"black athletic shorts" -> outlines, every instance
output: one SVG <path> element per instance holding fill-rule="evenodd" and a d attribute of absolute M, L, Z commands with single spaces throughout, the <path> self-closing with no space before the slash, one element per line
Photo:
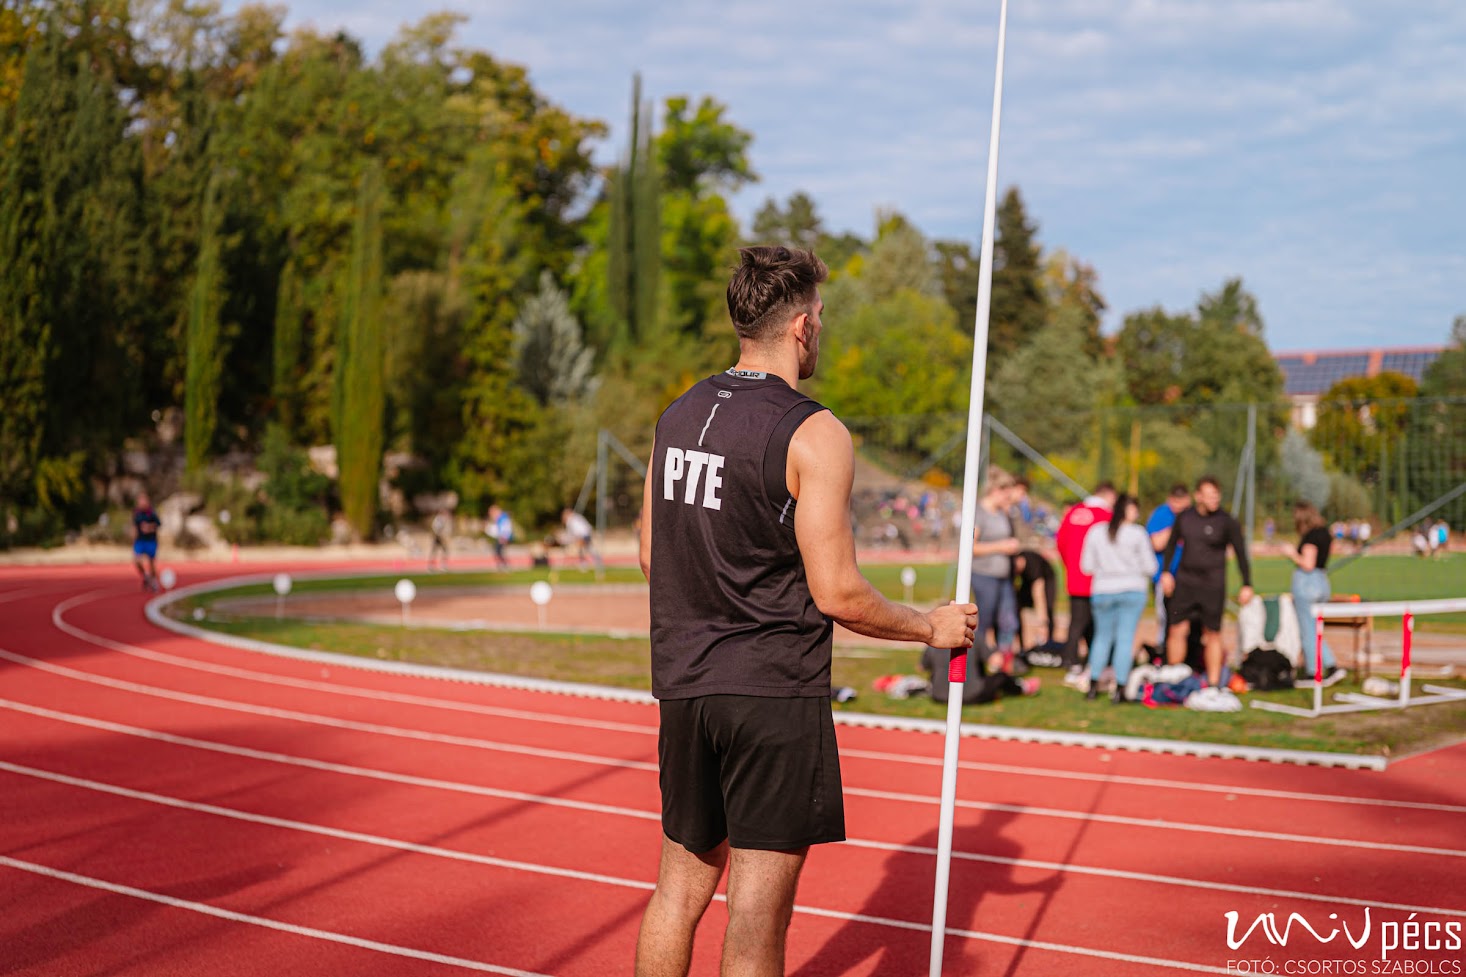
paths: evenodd
<path fill-rule="evenodd" d="M 1224 580 L 1214 582 L 1177 580 L 1173 593 L 1166 601 L 1166 618 L 1168 629 L 1187 621 L 1199 618 L 1205 630 L 1219 632 L 1222 627 L 1226 590 Z"/>
<path fill-rule="evenodd" d="M 713 850 L 726 839 L 735 848 L 784 851 L 845 839 L 842 786 L 829 697 L 776 698 L 734 695 L 712 695 L 693 698 L 661 700 L 659 750 L 663 829 L 666 836 L 695 854 Z"/>

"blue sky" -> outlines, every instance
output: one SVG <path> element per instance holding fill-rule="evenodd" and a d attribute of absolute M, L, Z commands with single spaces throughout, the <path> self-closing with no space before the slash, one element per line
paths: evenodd
<path fill-rule="evenodd" d="M 1097 269 L 1112 331 L 1127 312 L 1158 305 L 1179 311 L 1235 275 L 1258 297 L 1273 349 L 1444 344 L 1454 316 L 1466 313 L 1466 4 L 1458 0 L 1110 0 L 1010 0 L 999 185 L 1019 185 L 1046 251 L 1061 247 Z M 608 122 L 612 136 L 597 152 L 609 161 L 625 139 L 631 74 L 641 70 L 646 97 L 711 95 L 727 106 L 729 119 L 753 134 L 752 163 L 762 179 L 732 201 L 746 227 L 762 200 L 803 190 L 813 196 L 828 228 L 871 234 L 877 209 L 898 209 L 930 236 L 976 240 L 980 235 L 998 15 L 998 0 L 847 0 L 839 4 L 690 0 L 464 0 L 420 9 L 380 0 L 287 0 L 290 27 L 345 28 L 375 52 L 404 22 L 436 9 L 466 14 L 459 41 L 528 67 L 536 88 L 573 113 Z"/>

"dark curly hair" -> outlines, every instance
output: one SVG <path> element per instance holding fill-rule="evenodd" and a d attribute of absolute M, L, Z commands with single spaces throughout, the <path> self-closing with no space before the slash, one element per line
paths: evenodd
<path fill-rule="evenodd" d="M 753 246 L 740 249 L 741 263 L 730 281 L 727 291 L 728 310 L 739 338 L 762 342 L 771 339 L 778 328 L 802 311 L 812 311 L 817 287 L 829 277 L 827 265 L 811 251 L 778 246 Z"/>

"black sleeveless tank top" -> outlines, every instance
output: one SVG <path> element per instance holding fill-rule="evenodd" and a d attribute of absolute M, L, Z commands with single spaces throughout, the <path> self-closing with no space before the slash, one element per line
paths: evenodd
<path fill-rule="evenodd" d="M 669 407 L 657 422 L 652 475 L 651 640 L 653 694 L 666 700 L 724 693 L 773 697 L 830 696 L 832 624 L 813 603 L 794 533 L 794 504 L 785 479 L 788 443 L 801 422 L 824 408 L 774 375 L 729 372 L 702 380 Z"/>

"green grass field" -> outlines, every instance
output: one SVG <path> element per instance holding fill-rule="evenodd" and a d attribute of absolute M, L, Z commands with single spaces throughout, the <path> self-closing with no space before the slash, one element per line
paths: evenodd
<path fill-rule="evenodd" d="M 1205 714 L 1183 709 L 1156 710 L 1088 701 L 1062 684 L 1059 670 L 1038 669 L 1045 690 L 1039 696 L 965 708 L 965 721 L 1007 726 L 1374 755 L 1400 755 L 1461 738 L 1466 728 L 1466 702 L 1405 710 L 1304 719 L 1248 708 L 1237 714 Z M 209 610 L 217 600 L 272 593 L 268 583 L 224 591 L 177 603 L 169 613 L 189 621 L 196 606 L 206 609 L 205 625 L 227 633 L 293 646 L 377 658 L 637 689 L 649 688 L 649 651 L 645 638 L 410 629 L 354 623 L 323 623 L 221 615 Z M 900 649 L 836 648 L 833 684 L 857 689 L 856 701 L 835 706 L 836 710 L 941 719 L 946 709 L 924 697 L 896 700 L 873 690 L 873 681 L 884 674 L 916 674 L 920 648 Z M 1366 595 L 1375 600 L 1462 595 L 1454 576 L 1466 571 L 1466 558 L 1431 564 L 1405 557 L 1370 557 L 1378 562 L 1367 570 L 1381 583 Z M 398 574 L 296 582 L 293 593 L 384 590 L 406 575 L 422 587 L 521 586 L 546 577 L 544 570 L 507 573 Z M 919 565 L 911 599 L 926 605 L 951 596 L 952 570 L 946 564 Z M 1291 565 L 1280 559 L 1259 560 L 1254 580 L 1263 594 L 1285 589 Z M 878 588 L 896 600 L 906 599 L 898 565 L 871 565 L 865 573 Z M 1250 694 L 1306 707 L 1311 704 L 1310 690 Z M 610 568 L 604 576 L 609 583 L 640 582 L 636 568 Z M 1466 622 L 1422 618 L 1421 631 L 1430 627 L 1466 632 Z M 591 572 L 558 571 L 559 583 L 591 583 Z M 1359 690 L 1351 678 L 1328 693 Z M 1466 688 L 1466 681 L 1441 683 Z"/>

